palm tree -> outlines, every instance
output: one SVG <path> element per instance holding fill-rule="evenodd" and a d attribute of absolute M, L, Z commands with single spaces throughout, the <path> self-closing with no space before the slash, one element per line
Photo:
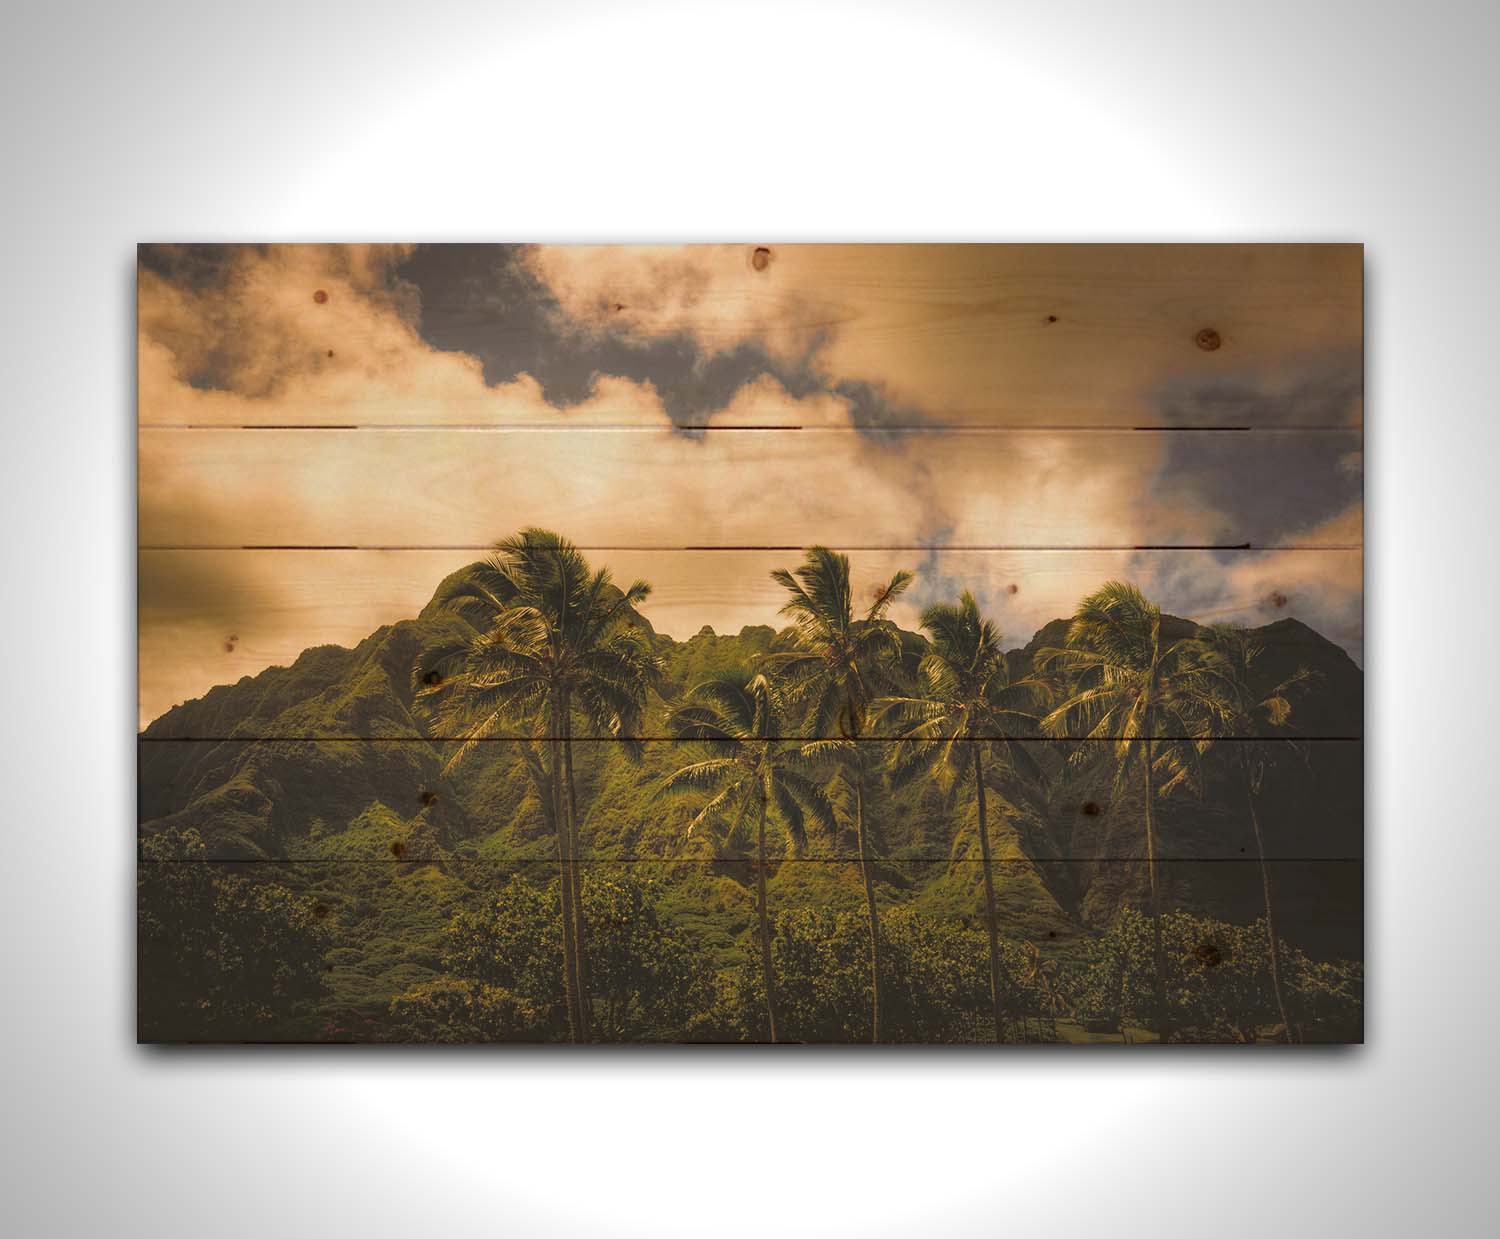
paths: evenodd
<path fill-rule="evenodd" d="M 780 611 L 794 620 L 793 649 L 776 654 L 774 662 L 795 696 L 807 703 L 810 743 L 803 750 L 807 755 L 832 758 L 853 795 L 857 845 L 866 901 L 870 943 L 872 998 L 872 1041 L 879 1042 L 881 1026 L 881 939 L 864 806 L 872 766 L 862 745 L 870 705 L 893 681 L 890 669 L 903 652 L 900 631 L 885 617 L 890 606 L 912 581 L 912 573 L 900 570 L 877 591 L 862 618 L 856 618 L 853 606 L 848 557 L 822 546 L 811 546 L 796 570 L 774 570 L 771 577 L 791 595 Z"/>
<path fill-rule="evenodd" d="M 1288 740 L 1269 738 L 1283 732 L 1291 720 L 1293 693 L 1315 680 L 1314 672 L 1302 667 L 1284 680 L 1268 685 L 1260 665 L 1265 646 L 1239 626 L 1218 625 L 1203 631 L 1187 649 L 1191 659 L 1183 687 L 1184 702 L 1197 714 L 1200 736 L 1197 746 L 1200 753 L 1219 740 L 1231 740 L 1237 755 L 1237 765 L 1260 864 L 1268 942 L 1269 969 L 1274 995 L 1286 1040 L 1294 1038 L 1283 995 L 1271 883 L 1257 803 L 1266 768 L 1288 745 Z"/>
<path fill-rule="evenodd" d="M 672 772 L 659 788 L 662 793 L 714 792 L 689 824 L 688 834 L 707 822 L 726 826 L 729 837 L 738 836 L 753 813 L 757 824 L 757 904 L 762 975 L 770 1042 L 778 1041 L 774 978 L 766 889 L 766 831 L 768 807 L 773 803 L 796 848 L 804 845 L 807 816 L 829 831 L 834 828 L 833 810 L 823 790 L 794 767 L 808 762 L 796 748 L 782 749 L 777 742 L 782 736 L 780 695 L 766 675 L 735 669 L 717 673 L 691 690 L 688 701 L 673 712 L 667 723 L 674 736 L 700 742 L 708 756 Z"/>
<path fill-rule="evenodd" d="M 1159 1029 L 1166 1039 L 1165 963 L 1161 927 L 1161 903 L 1156 860 L 1155 803 L 1185 772 L 1177 733 L 1161 735 L 1175 723 L 1187 728 L 1182 693 L 1185 640 L 1162 645 L 1160 609 L 1132 585 L 1112 580 L 1081 601 L 1068 627 L 1065 647 L 1040 649 L 1033 660 L 1038 671 L 1056 667 L 1068 676 L 1068 697 L 1043 719 L 1043 729 L 1057 737 L 1111 742 L 1117 767 L 1116 788 L 1120 788 L 1138 761 L 1143 776 L 1145 844 L 1152 919 L 1156 1009 Z M 1083 744 L 1074 752 L 1074 759 L 1084 760 L 1091 745 Z M 1166 775 L 1170 784 L 1157 787 L 1158 775 Z"/>
<path fill-rule="evenodd" d="M 548 530 L 529 529 L 497 543 L 493 555 L 439 592 L 438 605 L 469 620 L 477 630 L 474 636 L 430 653 L 420 668 L 423 694 L 438 694 L 436 718 L 441 731 L 461 741 L 446 766 L 451 770 L 480 742 L 522 726 L 548 749 L 547 788 L 559 867 L 565 985 L 571 1038 L 576 1041 L 589 1037 L 588 991 L 581 903 L 575 871 L 578 852 L 576 798 L 572 785 L 571 722 L 577 711 L 599 735 L 624 740 L 627 753 L 636 753 L 647 692 L 660 679 L 661 664 L 629 622 L 633 608 L 650 594 L 650 585 L 638 580 L 622 591 L 613 585 L 608 569 L 593 570 L 572 542 Z"/>
<path fill-rule="evenodd" d="M 1038 721 L 1032 707 L 1046 702 L 1047 688 L 1037 679 L 1012 677 L 997 629 L 980 614 L 972 593 L 965 590 L 958 604 L 934 604 L 922 613 L 921 624 L 930 642 L 917 670 L 924 695 L 884 698 L 878 704 L 881 715 L 896 719 L 898 737 L 892 775 L 901 784 L 920 773 L 934 772 L 942 781 L 971 774 L 976 798 L 990 964 L 992 1008 L 996 1041 L 1004 1040 L 1001 966 L 987 814 L 985 755 L 987 750 L 1009 769 L 1021 768 L 1035 775 L 1034 763 L 1016 737 L 1033 733 Z"/>

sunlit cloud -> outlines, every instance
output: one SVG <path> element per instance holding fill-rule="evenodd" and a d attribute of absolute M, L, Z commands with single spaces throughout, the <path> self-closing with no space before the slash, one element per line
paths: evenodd
<path fill-rule="evenodd" d="M 595 372 L 583 399 L 558 405 L 529 371 L 491 384 L 475 355 L 434 347 L 422 333 L 423 291 L 404 277 L 405 247 L 232 247 L 212 270 L 182 273 L 165 253 L 140 270 L 140 528 L 143 545 L 347 544 L 458 548 L 431 552 L 273 562 L 263 551 L 146 552 L 141 571 L 141 717 L 321 642 L 346 642 L 419 609 L 443 575 L 473 557 L 467 551 L 529 524 L 548 522 L 582 543 L 619 548 L 604 555 L 621 576 L 654 575 L 659 589 L 646 614 L 671 635 L 778 621 L 768 573 L 775 555 L 647 554 L 660 546 L 783 546 L 821 537 L 853 548 L 860 582 L 909 566 L 923 574 L 895 617 L 914 626 L 923 602 L 971 586 L 1017 645 L 1105 577 L 1133 573 L 1178 613 L 1261 621 L 1260 592 L 1352 648 L 1358 647 L 1359 555 L 1337 570 L 1312 558 L 1173 561 L 1131 553 L 1130 546 L 1213 543 L 1235 533 L 1233 498 L 1177 484 L 1166 435 L 888 432 L 863 423 L 849 384 L 866 384 L 925 415 L 980 409 L 1001 390 L 1013 408 L 1035 395 L 1042 423 L 1060 401 L 1055 384 L 1071 293 L 1034 252 L 969 251 L 776 247 L 762 269 L 743 245 L 673 250 L 533 249 L 525 259 L 557 300 L 548 350 L 566 350 L 580 336 L 610 334 L 640 342 L 685 337 L 704 358 L 748 345 L 819 377 L 793 389 L 771 372 L 752 373 L 698 421 L 713 428 L 804 427 L 794 434 L 683 432 L 653 379 Z M 1165 392 L 1183 401 L 1193 378 L 1168 380 L 1168 358 L 1110 346 L 1106 330 L 1097 356 L 1072 370 L 1064 399 L 1085 413 L 1120 402 L 1161 419 Z M 955 342 L 907 320 L 914 290 L 943 305 L 962 305 L 972 263 L 1018 263 L 1011 274 L 986 268 L 985 279 L 1014 293 L 968 310 L 1010 325 L 1038 315 L 1034 331 L 997 333 L 998 344 Z M 1358 502 L 1295 529 L 1333 545 L 1359 544 Z M 1119 549 L 964 559 L 923 549 L 996 545 Z M 1297 281 L 1285 271 L 1246 274 L 1247 333 L 1270 285 Z M 387 430 L 237 433 L 239 426 L 368 426 Z M 1304 314 L 1309 348 L 1334 332 L 1315 302 Z M 510 435 L 398 427 L 506 428 Z M 1349 453 L 1350 489 L 1358 496 L 1358 453 Z M 1272 392 L 1295 392 L 1295 382 L 1274 378 Z M 1131 291 L 1109 292 L 1124 315 Z"/>

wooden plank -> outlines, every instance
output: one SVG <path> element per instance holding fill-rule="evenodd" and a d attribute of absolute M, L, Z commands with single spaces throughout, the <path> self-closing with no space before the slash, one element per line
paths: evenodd
<path fill-rule="evenodd" d="M 746 754 L 815 759 L 803 794 L 830 807 L 799 839 L 784 806 L 766 814 L 766 904 L 777 927 L 784 1039 L 839 1040 L 881 1040 L 1011 1040 L 1059 1023 L 1029 998 L 1047 962 L 1074 1009 L 1109 1002 L 1158 1034 L 1199 1041 L 1274 1036 L 1280 1017 L 1319 1040 L 1361 1036 L 1358 962 L 1316 970 L 1305 959 L 1362 957 L 1362 255 L 1358 246 L 766 246 L 639 249 L 275 247 L 144 251 L 140 288 L 140 709 L 138 833 L 142 1036 L 170 1040 L 562 1040 L 681 1040 L 753 1040 L 767 1033 L 757 941 L 757 820 L 694 822 L 715 789 L 666 798 L 664 783 L 706 751 L 671 737 L 670 712 L 713 672 L 772 667 L 785 592 L 771 577 L 820 542 L 853 555 L 847 590 L 834 569 L 819 594 L 863 607 L 899 569 L 916 575 L 889 615 L 907 633 L 897 681 L 916 694 L 922 609 L 970 590 L 1001 631 L 1010 674 L 1042 679 L 1032 715 L 956 747 L 990 774 L 981 800 L 968 763 L 902 777 L 914 748 L 878 710 L 817 722 L 846 765 L 806 746 L 807 710 L 787 697 L 780 722 Z M 439 583 L 518 529 L 554 528 L 622 583 L 644 577 L 656 590 L 628 619 L 663 662 L 659 684 L 639 686 L 638 744 L 584 722 L 579 685 L 552 675 L 545 691 L 458 757 L 461 726 L 434 715 L 417 685 L 453 690 L 431 653 L 478 631 L 428 605 Z M 1035 652 L 1062 643 L 1079 600 L 1112 579 L 1132 582 L 1162 608 L 1163 647 L 1218 619 L 1250 624 L 1262 645 L 1245 712 L 1209 723 L 1187 680 L 1155 683 L 1143 725 L 1044 717 L 1080 685 Z M 540 760 L 558 755 L 543 726 L 567 731 L 576 838 L 562 843 Z M 1292 1017 L 1269 1002 L 1270 960 L 1254 926 L 1270 879 Z M 561 956 L 576 931 L 571 967 L 592 1000 L 563 1015 Z M 1132 959 L 1133 981 L 1082 980 L 1112 959 Z M 1165 951 L 1151 960 L 1148 911 L 1160 895 Z M 885 953 L 878 1002 L 864 969 L 872 942 Z M 1291 677 L 1290 716 L 1258 699 Z M 1123 621 L 1144 650 L 1153 622 Z"/>
<path fill-rule="evenodd" d="M 563 1040 L 554 866 L 515 863 L 145 862 L 139 866 L 138 1033 L 145 1041 Z M 600 918 L 593 902 L 592 1026 L 601 1040 L 757 1040 L 756 1003 L 726 1010 L 723 995 L 756 976 L 754 878 L 746 865 L 578 865 L 586 896 L 639 897 L 653 916 L 649 953 L 643 955 L 637 920 Z M 1101 862 L 1038 872 L 1005 864 L 994 867 L 1007 1040 L 1100 1041 L 1081 1034 L 1091 991 L 1089 939 L 1101 931 L 1110 909 L 1143 906 L 1145 892 L 1138 862 Z M 993 1041 L 980 868 L 907 862 L 889 865 L 880 901 L 887 1040 Z M 768 909 L 777 928 L 776 975 L 784 1040 L 868 1040 L 869 1034 L 865 913 L 858 865 L 781 865 L 768 882 Z M 1334 962 L 1315 995 L 1301 989 L 1306 958 L 1346 961 L 1361 954 L 1360 861 L 1298 861 L 1269 866 L 1280 918 L 1284 983 L 1304 1040 L 1359 1039 L 1362 984 L 1347 963 Z M 1238 1012 L 1247 985 L 1266 984 L 1253 938 L 1240 943 L 1233 925 L 1251 922 L 1262 909 L 1262 873 L 1256 862 L 1179 862 L 1159 865 L 1167 911 L 1193 914 L 1166 922 L 1171 967 L 1189 1001 L 1226 968 L 1224 1001 L 1271 1039 L 1277 1018 Z M 622 989 L 610 1014 L 611 977 L 621 977 L 637 1008 L 655 1006 L 658 1019 L 620 1018 Z M 1237 1040 L 1241 1031 L 1198 1025 L 1178 1034 L 1188 1040 Z M 1129 982 L 1137 1003 L 1150 994 L 1147 974 L 1136 967 Z M 470 989 L 473 982 L 515 991 L 531 1005 Z M 654 984 L 644 961 L 666 958 L 672 969 Z M 1042 959 L 1058 1004 L 1032 979 Z M 600 966 L 601 949 L 625 966 Z"/>
<path fill-rule="evenodd" d="M 523 431 L 255 431 L 144 429 L 140 436 L 140 544 L 145 547 L 335 546 L 340 547 L 482 547 L 525 525 L 553 528 L 587 548 L 801 547 L 819 542 L 845 549 L 1359 545 L 1357 522 L 1330 531 L 1325 519 L 1343 507 L 1318 496 L 1347 493 L 1360 468 L 1361 436 L 1358 431 L 1214 432 L 867 432 L 819 430 L 689 434 L 660 430 Z"/>
<path fill-rule="evenodd" d="M 406 740 L 142 740 L 139 745 L 139 814 L 144 838 L 197 831 L 209 859 L 361 860 L 373 863 L 475 857 L 545 860 L 555 853 L 545 793 L 526 760 L 550 760 L 550 749 L 521 742 L 482 742 L 456 762 L 457 744 Z M 1223 860 L 1258 856 L 1241 756 L 1265 770 L 1255 804 L 1271 859 L 1353 858 L 1362 855 L 1363 747 L 1357 739 L 1307 742 L 1223 740 L 1193 755 L 1196 783 L 1153 796 L 1158 857 Z M 1145 855 L 1141 776 L 1117 781 L 1119 752 L 1112 742 L 1030 743 L 1017 755 L 999 743 L 974 742 L 988 772 L 987 827 L 996 859 L 1065 862 L 1128 859 Z M 668 798 L 663 791 L 673 772 L 715 756 L 696 743 L 656 739 L 629 750 L 615 742 L 579 740 L 572 742 L 580 858 L 595 861 L 693 861 L 743 858 L 753 851 L 756 821 L 731 815 L 694 823 L 721 785 Z M 866 787 L 866 820 L 878 856 L 894 860 L 975 862 L 981 855 L 971 769 L 936 769 L 905 785 L 891 784 L 891 773 L 911 751 L 906 741 L 864 740 L 858 746 Z M 800 740 L 747 745 L 746 756 L 769 749 L 780 768 L 798 771 L 825 796 L 832 824 L 809 819 L 798 842 L 773 804 L 768 815 L 768 850 L 779 862 L 857 860 L 852 793 L 831 762 L 808 762 Z"/>
<path fill-rule="evenodd" d="M 145 383 L 141 425 L 491 425 L 836 424 L 859 418 L 967 426 L 1310 425 L 1357 423 L 1361 416 L 1362 246 L 1274 245 L 775 245 L 543 249 L 528 258 L 541 281 L 509 300 L 463 300 L 473 281 L 426 294 L 421 317 L 428 332 L 475 357 L 500 345 L 524 367 L 519 377 L 489 383 L 449 352 L 441 381 L 425 385 L 410 373 L 405 324 L 393 313 L 372 317 L 355 294 L 310 287 L 280 322 L 282 362 L 305 380 L 246 397 Z M 606 376 L 585 399 L 552 403 L 529 372 L 558 347 L 560 316 L 580 350 L 586 338 L 642 345 L 670 336 L 708 358 L 743 347 L 760 350 L 783 371 L 818 376 L 820 387 L 852 382 L 862 390 L 797 400 L 757 382 L 725 395 L 703 366 L 653 374 L 650 390 Z M 148 317 L 143 374 L 151 377 L 152 348 L 170 349 L 176 338 Z M 475 272 L 502 251 L 469 250 Z"/>
<path fill-rule="evenodd" d="M 917 631 L 923 606 L 970 588 L 1000 630 L 1005 648 L 1017 649 L 1033 641 L 1043 624 L 1072 614 L 1080 598 L 1113 577 L 1137 582 L 1165 607 L 1201 623 L 1236 622 L 1265 630 L 1260 639 L 1281 663 L 1324 667 L 1343 717 L 1315 720 L 1310 734 L 1360 734 L 1358 673 L 1336 647 L 1362 654 L 1361 554 L 1357 549 L 1252 551 L 991 551 L 863 552 L 852 555 L 853 591 L 860 599 L 900 569 L 916 570 L 915 582 L 890 614 L 907 631 Z M 353 649 L 378 629 L 423 614 L 441 580 L 473 561 L 470 551 L 145 550 L 140 553 L 140 717 L 143 728 L 174 705 L 272 667 L 291 667 L 306 649 L 330 644 Z M 640 612 L 658 633 L 677 642 L 662 652 L 684 668 L 674 673 L 676 691 L 690 686 L 693 640 L 709 649 L 705 625 L 726 636 L 756 625 L 784 626 L 785 591 L 771 579 L 772 568 L 793 566 L 798 557 L 786 551 L 608 551 L 590 556 L 621 581 L 647 579 L 654 591 Z M 288 719 L 284 727 L 259 712 L 252 721 L 182 723 L 201 736 L 210 725 L 217 734 L 303 734 L 307 718 Z M 382 719 L 380 734 L 419 734 L 399 714 Z M 754 634 L 741 659 L 754 654 Z M 360 728 L 336 734 L 373 734 Z M 321 722 L 312 733 L 330 734 Z"/>

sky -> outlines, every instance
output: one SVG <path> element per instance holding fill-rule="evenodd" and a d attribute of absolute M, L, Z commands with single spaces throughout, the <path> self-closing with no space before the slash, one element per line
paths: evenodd
<path fill-rule="evenodd" d="M 905 566 L 918 576 L 894 617 L 914 627 L 922 605 L 969 587 L 1015 646 L 1107 578 L 1131 579 L 1174 614 L 1255 624 L 1294 615 L 1362 658 L 1362 255 L 1352 246 L 191 246 L 143 246 L 139 260 L 140 712 L 142 726 L 172 705 L 326 643 L 347 644 L 422 609 L 440 580 L 498 538 L 530 524 L 558 528 L 625 580 L 645 576 L 656 588 L 643 613 L 673 637 L 779 621 L 770 573 L 814 540 L 849 549 L 861 591 Z"/>

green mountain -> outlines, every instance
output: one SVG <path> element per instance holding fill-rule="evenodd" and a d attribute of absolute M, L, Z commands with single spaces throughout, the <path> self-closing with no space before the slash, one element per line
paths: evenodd
<path fill-rule="evenodd" d="M 139 748 L 139 821 L 143 840 L 201 836 L 207 859 L 256 865 L 335 911 L 340 945 L 330 953 L 331 1019 L 373 1018 L 396 994 L 436 978 L 443 927 L 475 890 L 495 889 L 516 870 L 545 876 L 553 844 L 518 742 L 485 742 L 450 774 L 443 771 L 452 743 L 435 738 L 413 690 L 413 671 L 426 651 L 467 631 L 466 622 L 429 605 L 417 618 L 380 628 L 353 649 L 327 646 L 173 708 L 142 732 Z M 1116 785 L 1109 761 L 1067 761 L 1078 745 L 1038 745 L 1057 776 L 1040 793 L 991 801 L 1001 932 L 1060 951 L 1146 903 L 1141 788 Z M 612 741 L 575 742 L 583 854 L 601 870 L 626 861 L 670 892 L 669 912 L 697 935 L 721 966 L 735 959 L 752 921 L 751 876 L 744 849 L 719 849 L 686 832 L 695 806 L 653 799 L 655 786 L 684 756 L 670 741 L 649 742 L 634 762 Z M 1361 957 L 1361 864 L 1344 859 L 1362 855 L 1362 746 L 1354 739 L 1319 739 L 1303 745 L 1273 745 L 1260 803 L 1283 935 L 1315 956 Z M 973 804 L 969 791 L 921 784 L 870 799 L 879 900 L 977 927 L 981 910 Z M 1166 906 L 1244 924 L 1261 914 L 1260 881 L 1255 852 L 1231 745 L 1222 745 L 1206 759 L 1203 794 L 1168 797 L 1157 806 Z M 1361 735 L 1362 673 L 1341 649 L 1293 619 L 1260 629 L 1276 676 L 1307 666 L 1318 678 L 1296 707 L 1296 723 L 1319 738 Z M 707 628 L 681 643 L 656 632 L 637 615 L 665 663 L 666 681 L 648 719 L 648 733 L 660 737 L 668 701 L 716 669 L 751 663 L 781 640 L 768 625 L 722 636 Z M 802 859 L 781 861 L 771 881 L 772 903 L 860 911 L 861 889 L 852 838 L 813 836 Z M 1018 670 L 1028 669 L 1037 649 L 1062 642 L 1067 621 L 1055 620 L 1009 656 Z M 1165 636 L 1187 635 L 1195 625 L 1168 617 Z"/>

